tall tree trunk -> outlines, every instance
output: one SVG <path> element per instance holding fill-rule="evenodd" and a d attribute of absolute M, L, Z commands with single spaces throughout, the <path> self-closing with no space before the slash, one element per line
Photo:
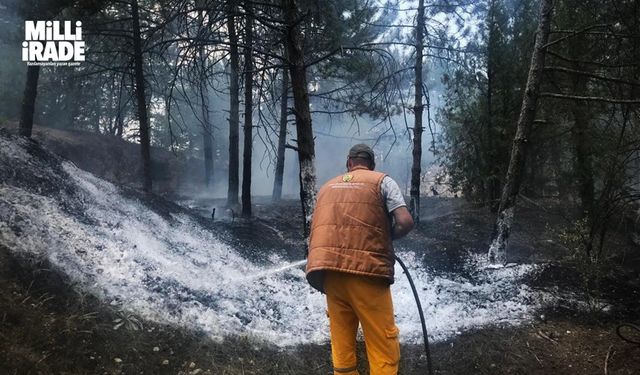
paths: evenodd
<path fill-rule="evenodd" d="M 102 117 L 103 113 L 103 109 L 102 94 L 102 87 L 98 88 L 99 93 L 97 102 L 95 104 L 95 113 L 94 117 L 93 124 L 92 123 L 94 133 L 99 134 L 101 133 L 100 125 L 100 121 Z"/>
<path fill-rule="evenodd" d="M 202 40 L 200 31 L 198 35 L 199 38 L 198 53 L 200 73 L 200 78 L 198 82 L 201 106 L 202 126 L 203 124 L 202 135 L 203 145 L 204 173 L 205 187 L 210 188 L 213 177 L 213 144 L 214 140 L 213 133 L 213 128 L 210 121 L 209 98 L 207 72 L 207 57 L 204 52 L 204 45 Z M 201 30 L 205 28 L 204 19 L 205 14 L 200 10 L 198 16 Z M 202 6 L 200 3 L 196 5 Z"/>
<path fill-rule="evenodd" d="M 39 65 L 33 65 L 28 67 L 27 72 L 27 78 L 23 96 L 20 121 L 19 126 L 21 136 L 27 137 L 31 137 L 32 133 L 35 105 L 37 94 L 38 83 L 40 67 Z"/>
<path fill-rule="evenodd" d="M 634 0 L 634 11 L 633 9 L 634 17 L 634 32 L 636 36 L 640 36 L 640 0 Z M 632 39 L 632 46 L 634 61 L 640 61 L 640 38 L 637 37 Z M 635 180 L 636 188 L 640 190 L 640 149 L 636 150 L 635 165 L 637 171 Z M 633 70 L 632 79 L 637 82 L 640 80 L 640 66 L 636 65 Z M 632 86 L 630 98 L 638 98 L 638 90 L 637 86 Z M 633 119 L 636 129 L 640 124 L 640 122 L 637 116 Z M 640 224 L 640 208 L 637 212 L 639 221 Z"/>
<path fill-rule="evenodd" d="M 297 142 L 299 166 L 300 192 L 304 224 L 304 233 L 306 238 L 310 231 L 310 223 L 316 197 L 316 175 L 314 162 L 315 156 L 314 143 L 307 85 L 306 70 L 302 42 L 303 36 L 299 27 L 300 21 L 298 8 L 295 0 L 281 0 L 284 11 L 287 34 L 285 39 L 294 101 L 294 111 L 296 118 Z"/>
<path fill-rule="evenodd" d="M 236 7 L 232 0 L 228 12 L 227 27 L 229 36 L 230 48 L 230 103 L 229 126 L 229 159 L 228 182 L 227 206 L 236 206 L 238 203 L 239 181 L 239 63 L 238 38 L 235 26 L 235 19 Z"/>
<path fill-rule="evenodd" d="M 423 119 L 422 120 L 424 106 L 422 102 L 423 96 L 423 81 L 422 77 L 423 67 L 424 31 L 425 22 L 424 17 L 424 0 L 419 0 L 418 11 L 415 32 L 416 42 L 415 40 L 416 55 L 415 66 L 414 70 L 415 74 L 415 92 L 413 142 L 411 176 L 410 199 L 410 208 L 415 222 L 419 224 L 420 218 L 420 194 L 421 172 L 422 147 Z"/>
<path fill-rule="evenodd" d="M 287 122 L 288 118 L 287 114 L 288 108 L 288 97 L 289 75 L 286 69 L 282 69 L 282 79 L 280 115 L 280 124 L 278 142 L 276 167 L 272 196 L 272 201 L 276 202 L 280 200 L 282 196 L 282 190 L 284 170 L 287 129 Z"/>
<path fill-rule="evenodd" d="M 481 160 L 481 173 L 485 174 L 485 183 L 483 200 L 492 212 L 497 212 L 500 198 L 500 187 L 498 173 L 499 169 L 496 154 L 496 144 L 494 130 L 493 101 L 493 97 L 496 69 L 496 58 L 495 53 L 497 40 L 496 39 L 499 32 L 495 13 L 497 4 L 492 0 L 489 5 L 488 26 L 488 35 L 489 39 L 487 49 L 487 67 L 486 128 L 483 133 L 484 137 L 483 143 L 484 147 L 483 156 Z"/>
<path fill-rule="evenodd" d="M 133 24 L 134 68 L 135 86 L 139 125 L 141 152 L 143 167 L 143 190 L 146 192 L 152 192 L 152 186 L 150 144 L 150 133 L 145 90 L 145 84 L 143 66 L 142 44 L 140 28 L 138 4 L 137 0 L 131 1 L 131 12 Z"/>
<path fill-rule="evenodd" d="M 490 263 L 506 263 L 506 250 L 513 220 L 515 204 L 524 173 L 525 159 L 528 140 L 535 115 L 545 58 L 545 50 L 544 46 L 548 41 L 552 16 L 553 0 L 542 0 L 540 6 L 539 21 L 534 48 L 531 59 L 530 67 L 515 136 L 513 142 L 509 166 L 503 189 L 492 241 L 488 254 Z"/>
<path fill-rule="evenodd" d="M 118 93 L 117 106 L 116 125 L 116 129 L 115 134 L 118 138 L 122 138 L 123 136 L 125 109 L 123 105 L 123 92 L 125 85 L 126 73 L 123 73 L 120 82 Z"/>
<path fill-rule="evenodd" d="M 211 127 L 208 98 L 208 91 L 206 88 L 206 83 L 200 83 L 202 106 L 203 129 L 202 133 L 203 141 L 203 153 L 205 169 L 204 171 L 205 177 L 205 185 L 208 189 L 212 184 L 214 171 L 213 164 L 213 145 L 214 141 L 213 132 L 213 127 Z"/>
<path fill-rule="evenodd" d="M 253 17 L 250 13 L 250 9 L 251 5 L 249 1 L 245 0 L 245 9 L 246 13 L 245 26 L 244 67 L 245 65 L 245 87 L 244 91 L 245 103 L 244 132 L 243 165 L 242 196 L 242 216 L 246 217 L 250 217 L 252 212 L 251 207 L 251 189 L 252 167 L 252 156 L 253 124 L 252 120 L 253 102 L 253 66 L 252 62 L 253 24 Z"/>

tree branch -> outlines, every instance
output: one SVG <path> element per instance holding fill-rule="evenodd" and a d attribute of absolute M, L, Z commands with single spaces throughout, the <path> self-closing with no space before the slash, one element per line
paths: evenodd
<path fill-rule="evenodd" d="M 620 99 L 616 98 L 596 97 L 579 96 L 575 95 L 561 94 L 555 93 L 543 92 L 540 93 L 540 97 L 554 98 L 567 100 L 571 100 L 592 101 L 609 103 L 614 104 L 640 104 L 640 99 Z"/>

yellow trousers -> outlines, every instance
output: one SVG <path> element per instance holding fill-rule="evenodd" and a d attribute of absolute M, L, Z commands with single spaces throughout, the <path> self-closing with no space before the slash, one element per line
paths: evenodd
<path fill-rule="evenodd" d="M 356 353 L 356 337 L 358 325 L 362 326 L 371 375 L 397 375 L 400 356 L 400 352 L 398 335 L 399 331 L 395 324 L 392 299 L 389 285 L 387 281 L 381 278 L 363 276 L 340 272 L 327 272 L 324 287 L 326 293 L 331 337 L 332 358 L 334 369 L 334 375 L 358 375 Z"/>

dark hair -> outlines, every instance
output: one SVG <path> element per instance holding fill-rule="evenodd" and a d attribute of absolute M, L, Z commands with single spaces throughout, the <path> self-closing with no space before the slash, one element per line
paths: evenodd
<path fill-rule="evenodd" d="M 375 161 L 367 157 L 348 157 L 347 161 L 348 160 L 352 160 L 354 164 L 367 166 L 370 170 L 374 170 L 375 168 Z M 348 167 L 348 161 L 347 163 L 347 169 Z"/>
<path fill-rule="evenodd" d="M 373 170 L 375 167 L 375 155 L 371 147 L 366 144 L 361 143 L 353 146 L 349 151 L 348 160 L 354 160 L 357 165 L 366 165 L 369 169 Z"/>

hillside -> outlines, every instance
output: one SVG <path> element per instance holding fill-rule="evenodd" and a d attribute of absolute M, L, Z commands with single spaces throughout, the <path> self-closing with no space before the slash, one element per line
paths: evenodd
<path fill-rule="evenodd" d="M 33 131 L 33 138 L 53 152 L 70 161 L 80 168 L 99 176 L 113 183 L 139 188 L 141 172 L 141 158 L 139 145 L 114 136 L 102 135 L 87 131 L 51 128 L 35 125 Z M 154 177 L 154 191 L 158 194 L 172 193 L 178 191 L 189 192 L 196 186 L 203 185 L 203 160 L 194 158 L 188 158 L 178 153 L 173 153 L 161 148 L 152 147 L 151 154 Z M 0 129 L 4 129 L 11 134 L 17 134 L 17 123 L 10 121 L 0 123 Z M 222 170 L 217 173 L 227 173 Z"/>

